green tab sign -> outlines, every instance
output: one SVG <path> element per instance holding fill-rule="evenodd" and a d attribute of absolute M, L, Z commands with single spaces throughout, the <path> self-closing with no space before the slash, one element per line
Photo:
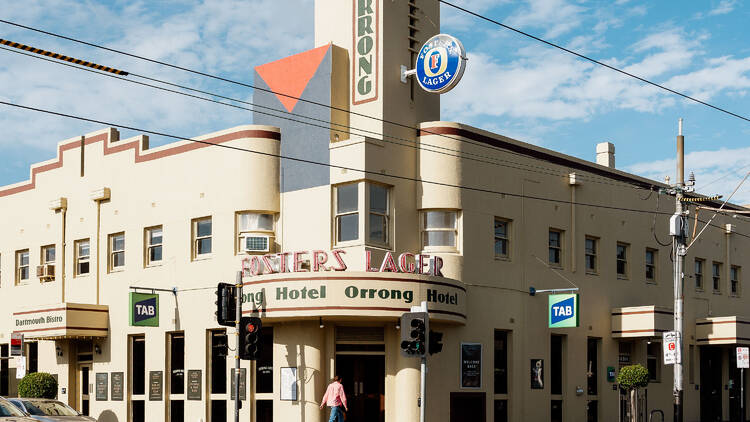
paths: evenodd
<path fill-rule="evenodd" d="M 130 295 L 130 326 L 146 326 L 159 327 L 159 298 L 158 294 L 146 294 L 131 292 Z"/>
<path fill-rule="evenodd" d="M 549 296 L 548 314 L 549 328 L 572 327 L 579 327 L 579 309 L 578 294 L 559 294 Z"/>

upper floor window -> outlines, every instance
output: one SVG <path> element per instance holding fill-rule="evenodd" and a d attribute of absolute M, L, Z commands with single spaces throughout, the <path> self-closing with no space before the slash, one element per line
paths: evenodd
<path fill-rule="evenodd" d="M 736 266 L 731 266 L 730 271 L 730 286 L 731 292 L 730 290 L 731 295 L 738 296 L 740 293 L 740 267 Z"/>
<path fill-rule="evenodd" d="M 548 261 L 551 265 L 556 266 L 562 266 L 562 242 L 563 234 L 561 230 L 550 229 L 548 239 L 548 246 L 549 252 Z"/>
<path fill-rule="evenodd" d="M 212 251 L 212 221 L 211 217 L 206 217 L 204 218 L 195 219 L 192 221 L 193 251 L 193 258 L 207 257 Z"/>
<path fill-rule="evenodd" d="M 269 252 L 271 247 L 270 243 L 274 228 L 274 216 L 268 213 L 248 212 L 238 212 L 237 217 L 238 247 L 238 252 Z"/>
<path fill-rule="evenodd" d="M 422 213 L 421 223 L 422 235 L 422 248 L 426 250 L 431 249 L 442 249 L 457 250 L 458 228 L 458 212 L 453 210 L 424 210 Z"/>
<path fill-rule="evenodd" d="M 647 248 L 645 252 L 645 276 L 647 281 L 655 281 L 656 277 L 656 258 L 657 252 L 655 249 Z"/>
<path fill-rule="evenodd" d="M 714 293 L 721 293 L 721 270 L 722 264 L 718 262 L 712 262 L 712 273 L 713 289 Z"/>
<path fill-rule="evenodd" d="M 704 288 L 703 278 L 704 272 L 704 268 L 705 260 L 699 258 L 695 258 L 694 265 L 695 288 L 701 290 Z"/>
<path fill-rule="evenodd" d="M 41 247 L 40 255 L 40 266 L 37 270 L 37 275 L 42 281 L 47 280 L 52 281 L 55 277 L 55 271 L 56 249 L 55 245 L 49 245 Z"/>
<path fill-rule="evenodd" d="M 82 275 L 89 274 L 90 268 L 90 244 L 89 239 L 83 239 L 75 241 L 75 260 L 76 264 L 75 269 L 75 275 L 78 276 Z"/>
<path fill-rule="evenodd" d="M 623 243 L 618 243 L 616 247 L 616 270 L 618 277 L 627 277 L 628 273 L 628 245 Z"/>
<path fill-rule="evenodd" d="M 379 184 L 367 182 L 356 182 L 333 187 L 334 201 L 334 238 L 336 243 L 352 242 L 361 239 L 360 235 L 362 231 L 366 234 L 365 243 L 386 246 L 390 243 L 390 187 Z"/>
<path fill-rule="evenodd" d="M 588 235 L 585 239 L 585 268 L 586 272 L 591 273 L 596 273 L 598 268 L 597 256 L 598 252 L 598 239 L 593 237 L 588 237 Z"/>
<path fill-rule="evenodd" d="M 28 280 L 30 275 L 29 274 L 30 270 L 29 265 L 29 249 L 16 251 L 16 284 L 24 282 Z"/>
<path fill-rule="evenodd" d="M 163 226 L 155 226 L 145 229 L 146 249 L 146 266 L 155 265 L 161 263 L 163 256 Z"/>
<path fill-rule="evenodd" d="M 109 253 L 110 251 L 109 267 L 110 271 L 115 271 L 124 269 L 125 263 L 125 240 L 124 233 L 117 233 L 109 236 Z"/>
<path fill-rule="evenodd" d="M 510 221 L 496 217 L 494 220 L 494 250 L 495 258 L 510 258 L 509 244 L 510 240 L 509 233 Z"/>

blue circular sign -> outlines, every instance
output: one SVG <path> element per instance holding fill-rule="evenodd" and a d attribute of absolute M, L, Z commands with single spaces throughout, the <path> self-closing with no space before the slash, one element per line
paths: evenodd
<path fill-rule="evenodd" d="M 439 34 L 430 38 L 422 47 L 416 60 L 415 66 L 418 83 L 425 91 L 436 93 L 444 93 L 453 88 L 460 80 L 465 69 L 466 55 L 464 48 L 460 41 L 454 37 L 446 34 Z"/>

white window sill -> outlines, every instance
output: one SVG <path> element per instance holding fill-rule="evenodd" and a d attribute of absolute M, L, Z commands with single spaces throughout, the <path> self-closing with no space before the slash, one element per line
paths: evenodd
<path fill-rule="evenodd" d="M 118 267 L 116 268 L 110 269 L 109 273 L 115 273 L 124 272 L 125 270 L 125 268 L 123 267 Z"/>
<path fill-rule="evenodd" d="M 82 274 L 76 274 L 75 273 L 74 278 L 84 278 L 90 276 L 90 273 L 84 273 Z"/>
<path fill-rule="evenodd" d="M 212 259 L 213 255 L 211 254 L 202 254 L 204 255 L 199 255 L 193 258 L 193 261 L 199 261 L 208 260 Z"/>
<path fill-rule="evenodd" d="M 494 258 L 495 261 L 504 261 L 508 262 L 512 260 L 511 259 L 509 256 L 497 256 L 497 254 Z"/>
<path fill-rule="evenodd" d="M 144 267 L 147 268 L 154 268 L 163 266 L 162 260 L 157 262 L 153 263 L 149 263 Z"/>
<path fill-rule="evenodd" d="M 588 270 L 587 269 L 585 273 L 588 275 L 597 276 L 599 276 L 599 273 L 596 271 Z"/>

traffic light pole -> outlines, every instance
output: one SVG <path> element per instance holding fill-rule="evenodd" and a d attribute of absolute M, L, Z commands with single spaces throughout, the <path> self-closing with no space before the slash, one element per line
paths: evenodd
<path fill-rule="evenodd" d="M 682 203 L 683 191 L 685 187 L 684 174 L 684 138 L 682 134 L 682 119 L 680 119 L 677 140 L 677 176 L 675 218 L 678 226 L 674 238 L 674 266 L 673 270 L 674 284 L 674 330 L 677 334 L 677 341 L 679 345 L 679 354 L 674 365 L 673 378 L 673 389 L 674 401 L 673 418 L 674 422 L 683 422 L 683 365 L 682 356 L 684 288 L 683 283 L 683 272 L 686 250 L 686 229 Z"/>
<path fill-rule="evenodd" d="M 420 373 L 421 371 L 420 396 L 421 400 L 420 405 L 420 422 L 425 422 L 426 400 L 426 385 L 427 363 L 427 346 L 429 343 L 429 326 L 430 325 L 426 324 L 425 333 L 427 337 L 425 340 L 425 350 L 423 355 L 421 358 Z M 427 304 L 426 300 L 421 303 L 421 312 L 428 312 Z M 429 321 L 429 313 L 427 318 Z"/>
<path fill-rule="evenodd" d="M 235 351 L 235 372 L 234 376 L 235 398 L 235 422 L 239 422 L 240 398 L 240 348 L 240 330 L 242 307 L 242 271 L 238 271 L 236 277 L 235 291 L 236 293 L 236 315 L 235 320 L 236 334 Z"/>

